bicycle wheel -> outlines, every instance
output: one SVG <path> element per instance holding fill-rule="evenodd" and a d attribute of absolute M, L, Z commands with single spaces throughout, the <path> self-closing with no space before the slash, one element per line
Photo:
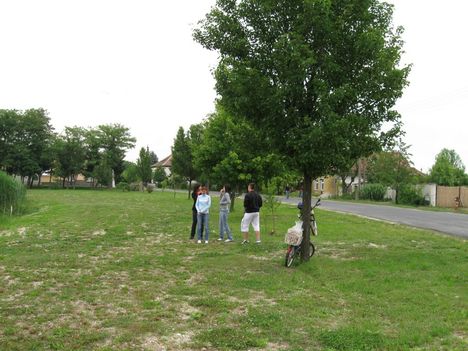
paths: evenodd
<path fill-rule="evenodd" d="M 294 247 L 290 245 L 288 248 L 285 258 L 285 265 L 286 267 L 290 267 L 292 264 L 295 258 L 295 252 Z"/>
<path fill-rule="evenodd" d="M 315 247 L 312 242 L 310 242 L 309 253 L 309 257 L 312 257 L 314 255 L 315 251 Z"/>
<path fill-rule="evenodd" d="M 311 222 L 311 235 L 316 236 L 318 235 L 317 223 L 316 222 L 314 218 L 313 218 Z"/>

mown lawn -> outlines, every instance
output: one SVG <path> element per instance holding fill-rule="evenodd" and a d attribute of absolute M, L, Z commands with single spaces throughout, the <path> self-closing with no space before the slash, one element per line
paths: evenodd
<path fill-rule="evenodd" d="M 29 208 L 24 217 L 0 218 L 0 350 L 349 350 L 466 350 L 468 346 L 467 284 L 468 254 L 465 241 L 427 231 L 318 210 L 319 235 L 316 239 L 317 252 L 310 262 L 285 269 L 283 235 L 296 219 L 297 209 L 285 205 L 279 208 L 275 235 L 263 234 L 261 245 L 241 246 L 240 239 L 241 200 L 229 220 L 237 241 L 230 243 L 217 243 L 217 200 L 214 201 L 211 219 L 212 239 L 208 245 L 188 241 L 191 223 L 191 203 L 186 194 L 167 192 L 148 193 L 80 190 L 33 190 L 28 192 Z M 272 220 L 264 210 L 262 233 L 271 231 Z"/>

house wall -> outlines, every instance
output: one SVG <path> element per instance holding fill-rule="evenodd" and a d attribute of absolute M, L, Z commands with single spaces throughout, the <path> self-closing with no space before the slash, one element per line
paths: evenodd
<path fill-rule="evenodd" d="M 437 185 L 435 184 L 425 184 L 422 189 L 422 192 L 425 199 L 429 202 L 430 206 L 436 206 L 437 192 Z"/>
<path fill-rule="evenodd" d="M 390 187 L 387 187 L 387 190 L 384 198 L 388 200 L 390 200 L 394 202 L 396 199 L 396 190 Z"/>
<path fill-rule="evenodd" d="M 340 189 L 340 185 L 337 181 L 335 177 L 329 176 L 325 177 L 319 178 L 312 182 L 312 192 L 314 196 L 320 196 L 323 198 L 327 198 L 331 196 L 336 196 Z"/>
<path fill-rule="evenodd" d="M 41 184 L 45 184 L 51 182 L 61 182 L 62 180 L 62 178 L 52 175 L 52 177 L 48 174 L 44 174 L 42 175 L 41 176 Z M 75 176 L 75 181 L 78 182 L 85 182 L 87 181 L 83 174 L 79 174 Z"/>

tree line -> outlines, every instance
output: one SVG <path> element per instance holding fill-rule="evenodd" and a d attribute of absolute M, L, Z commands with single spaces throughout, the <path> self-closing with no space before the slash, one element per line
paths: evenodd
<path fill-rule="evenodd" d="M 0 109 L 0 169 L 11 175 L 15 175 L 27 180 L 28 186 L 32 187 L 35 178 L 40 186 L 41 176 L 46 171 L 52 175 L 61 179 L 63 187 L 67 182 L 74 185 L 77 175 L 81 174 L 93 180 L 93 185 L 109 185 L 113 179 L 117 182 L 122 179 L 122 174 L 128 164 L 124 159 L 127 150 L 134 147 L 136 139 L 130 135 L 128 127 L 118 124 L 100 125 L 94 128 L 74 127 L 66 127 L 63 133 L 56 133 L 50 123 L 50 119 L 46 110 L 38 108 L 23 111 Z"/>

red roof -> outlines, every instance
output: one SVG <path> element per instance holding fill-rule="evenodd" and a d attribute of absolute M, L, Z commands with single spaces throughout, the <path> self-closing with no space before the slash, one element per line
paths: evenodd
<path fill-rule="evenodd" d="M 166 167 L 171 168 L 172 164 L 172 154 L 162 160 L 153 165 L 152 167 Z"/>

